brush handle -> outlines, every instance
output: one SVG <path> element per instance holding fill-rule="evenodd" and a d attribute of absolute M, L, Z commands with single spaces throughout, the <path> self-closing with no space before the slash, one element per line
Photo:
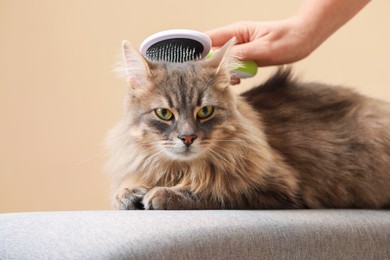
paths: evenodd
<path fill-rule="evenodd" d="M 241 65 L 233 71 L 233 75 L 234 74 L 240 78 L 249 78 L 255 76 L 257 73 L 258 68 L 256 62 L 252 61 L 243 61 L 239 64 Z M 208 53 L 207 58 L 209 58 L 213 56 L 214 54 L 212 51 Z"/>
<path fill-rule="evenodd" d="M 249 78 L 254 76 L 257 74 L 257 70 L 258 68 L 256 62 L 252 61 L 243 61 L 242 63 L 241 61 L 241 66 L 234 70 L 234 72 L 238 77 L 243 78 Z"/>

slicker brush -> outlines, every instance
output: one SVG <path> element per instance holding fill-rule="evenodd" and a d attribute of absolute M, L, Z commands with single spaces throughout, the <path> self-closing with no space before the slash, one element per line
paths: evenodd
<path fill-rule="evenodd" d="M 143 41 L 140 48 L 140 51 L 142 55 L 151 61 L 160 61 L 174 63 L 182 63 L 184 62 L 198 60 L 212 56 L 212 52 L 210 52 L 212 44 L 211 39 L 205 34 L 197 31 L 184 29 L 177 29 L 173 30 L 168 30 L 157 33 L 150 36 Z M 241 78 L 247 78 L 256 75 L 257 71 L 257 66 L 255 62 L 251 61 L 244 61 L 241 66 L 235 70 L 235 74 Z"/>

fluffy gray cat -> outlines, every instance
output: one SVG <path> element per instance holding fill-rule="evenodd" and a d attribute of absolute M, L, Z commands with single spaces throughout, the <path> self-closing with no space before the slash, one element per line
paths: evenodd
<path fill-rule="evenodd" d="M 235 41 L 231 41 L 210 59 L 178 64 L 172 63 L 153 63 L 146 60 L 126 42 L 123 43 L 124 67 L 128 82 L 123 118 L 110 134 L 108 141 L 110 156 L 108 168 L 112 174 L 114 207 L 118 209 L 277 209 L 300 208 L 384 208 L 390 206 L 390 104 L 362 96 L 342 87 L 292 81 L 288 70 L 281 70 L 265 83 L 240 95 L 233 94 L 230 84 L 231 70 L 238 64 L 229 52 Z"/>

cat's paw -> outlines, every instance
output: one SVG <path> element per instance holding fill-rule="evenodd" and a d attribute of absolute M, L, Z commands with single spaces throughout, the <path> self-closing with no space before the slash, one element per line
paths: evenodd
<path fill-rule="evenodd" d="M 142 201 L 144 197 L 148 190 L 146 188 L 138 187 L 136 188 L 126 188 L 121 191 L 116 197 L 114 205 L 115 208 L 121 210 L 141 210 L 145 209 L 144 205 Z"/>
<path fill-rule="evenodd" d="M 145 204 L 145 209 L 150 210 L 175 210 L 190 209 L 194 209 L 194 200 L 189 191 L 178 190 L 173 188 L 161 187 L 157 187 L 150 190 L 145 196 L 143 200 L 144 206 Z"/>

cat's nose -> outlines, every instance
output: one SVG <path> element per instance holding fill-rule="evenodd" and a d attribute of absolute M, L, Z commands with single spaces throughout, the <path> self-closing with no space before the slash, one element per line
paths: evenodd
<path fill-rule="evenodd" d="M 178 135 L 177 137 L 183 141 L 183 142 L 187 147 L 191 145 L 198 136 L 195 134 L 191 134 L 189 135 L 185 134 L 183 135 Z"/>

